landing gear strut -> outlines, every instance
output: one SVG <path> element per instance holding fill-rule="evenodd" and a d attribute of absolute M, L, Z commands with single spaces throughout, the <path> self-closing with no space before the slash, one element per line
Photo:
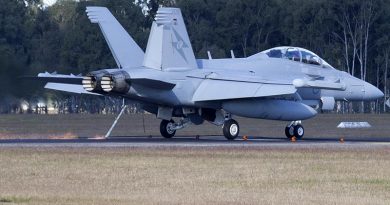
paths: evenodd
<path fill-rule="evenodd" d="M 226 139 L 227 138 L 229 140 L 233 140 L 238 137 L 239 133 L 239 127 L 238 122 L 232 119 L 228 119 L 230 120 L 226 120 L 223 125 L 223 133 Z"/>
<path fill-rule="evenodd" d="M 301 139 L 304 135 L 304 128 L 301 124 L 301 121 L 294 121 L 287 125 L 285 129 L 285 134 L 287 137 L 287 138 L 291 139 L 292 137 L 296 137 L 297 139 Z"/>

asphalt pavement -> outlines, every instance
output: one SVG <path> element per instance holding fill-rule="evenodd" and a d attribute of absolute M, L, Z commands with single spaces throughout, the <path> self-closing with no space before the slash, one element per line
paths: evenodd
<path fill-rule="evenodd" d="M 381 147 L 390 148 L 390 138 L 355 137 L 343 138 L 305 138 L 301 140 L 291 141 L 284 137 L 276 138 L 278 137 L 240 137 L 233 141 L 228 141 L 222 136 L 195 136 L 191 137 L 187 136 L 180 137 L 180 136 L 169 139 L 166 139 L 159 136 L 134 136 L 130 137 L 114 136 L 108 139 L 100 138 L 94 138 L 82 137 L 74 139 L 4 139 L 0 140 L 0 148 L 9 147 L 17 148 L 20 147 L 65 147 L 82 148 L 86 147 L 99 148 L 158 148 L 310 148 L 333 149 L 368 149 Z"/>

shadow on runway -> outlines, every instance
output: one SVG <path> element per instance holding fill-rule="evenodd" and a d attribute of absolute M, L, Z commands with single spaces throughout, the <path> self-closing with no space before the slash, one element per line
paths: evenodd
<path fill-rule="evenodd" d="M 1 139 L 0 144 L 50 144 L 73 143 L 75 144 L 80 143 L 113 143 L 111 144 L 120 143 L 136 144 L 139 143 L 148 143 L 152 144 L 156 143 L 163 144 L 216 144 L 233 144 L 256 143 L 260 144 L 271 143 L 290 143 L 290 140 L 284 137 L 271 137 L 249 136 L 246 141 L 241 137 L 240 137 L 233 141 L 228 141 L 222 136 L 201 136 L 197 137 L 193 136 L 179 136 L 169 139 L 158 136 L 114 136 L 107 139 L 103 138 L 93 138 L 83 137 L 72 139 Z M 366 143 L 390 143 L 390 138 L 355 137 L 343 138 L 343 142 Z M 339 143 L 341 139 L 336 137 L 330 137 L 326 138 L 318 137 L 308 137 L 301 140 L 298 140 L 297 143 L 301 142 L 302 143 Z"/>

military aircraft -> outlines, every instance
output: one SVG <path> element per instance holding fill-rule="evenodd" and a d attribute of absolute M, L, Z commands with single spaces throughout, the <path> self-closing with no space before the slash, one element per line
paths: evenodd
<path fill-rule="evenodd" d="M 155 16 L 145 53 L 135 42 L 106 7 L 87 7 L 86 12 L 91 22 L 98 24 L 111 51 L 118 67 L 93 71 L 83 76 L 65 75 L 41 73 L 37 77 L 48 82 L 45 88 L 75 93 L 109 96 L 116 96 L 134 100 L 139 102 L 145 110 L 156 115 L 161 120 L 160 129 L 161 135 L 166 138 L 172 138 L 176 132 L 190 124 L 199 125 L 206 121 L 222 127 L 224 136 L 229 140 L 233 140 L 238 136 L 240 131 L 238 122 L 234 120 L 232 116 L 275 120 L 290 121 L 285 129 L 286 136 L 290 138 L 294 136 L 298 139 L 304 136 L 304 129 L 300 121 L 316 116 L 318 110 L 334 110 L 335 100 L 355 101 L 368 101 L 383 97 L 383 93 L 379 89 L 368 83 L 336 69 L 312 52 L 302 48 L 292 47 L 278 47 L 267 50 L 246 58 L 235 58 L 233 52 L 231 58 L 225 59 L 196 59 L 194 54 L 180 9 L 176 8 L 160 8 Z M 181 118 L 176 123 L 172 118 Z"/>

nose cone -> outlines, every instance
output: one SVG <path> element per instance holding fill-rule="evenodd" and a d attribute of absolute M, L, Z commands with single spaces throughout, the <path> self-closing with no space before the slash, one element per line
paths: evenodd
<path fill-rule="evenodd" d="M 384 93 L 376 87 L 366 82 L 364 85 L 365 90 L 365 94 L 364 99 L 367 100 L 376 100 L 376 99 L 384 97 Z"/>

